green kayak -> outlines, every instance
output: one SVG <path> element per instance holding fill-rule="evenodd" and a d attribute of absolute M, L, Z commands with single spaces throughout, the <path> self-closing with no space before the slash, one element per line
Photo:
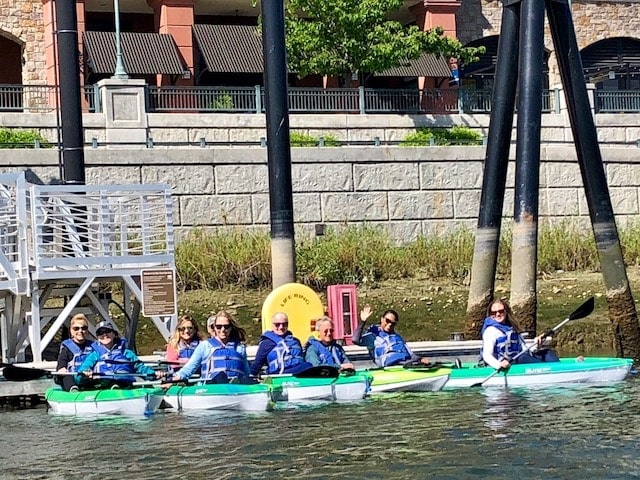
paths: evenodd
<path fill-rule="evenodd" d="M 370 393 L 395 392 L 424 392 L 441 390 L 448 380 L 451 370 L 447 368 L 410 367 L 400 366 L 392 366 L 381 369 L 372 369 L 368 371 L 373 377 Z"/>
<path fill-rule="evenodd" d="M 228 383 L 212 384 L 181 386 L 176 385 L 169 388 L 165 395 L 165 401 L 174 408 L 181 410 L 218 410 L 265 411 L 271 409 L 272 405 L 271 394 L 271 388 L 263 384 L 249 384 L 251 385 Z"/>
<path fill-rule="evenodd" d="M 350 374 L 341 374 L 336 377 L 303 377 L 291 375 L 274 375 L 265 377 L 263 382 L 271 387 L 274 401 L 294 402 L 312 400 L 343 401 L 350 401 L 363 399 L 367 395 L 372 376 L 366 371 Z"/>
<path fill-rule="evenodd" d="M 453 369 L 449 380 L 444 389 L 471 387 L 481 385 L 486 387 L 497 386 L 531 386 L 552 385 L 572 383 L 607 383 L 621 381 L 626 377 L 632 366 L 633 360 L 624 358 L 590 357 L 581 358 L 562 358 L 560 362 L 547 362 L 512 365 L 506 374 L 502 372 L 495 374 L 492 378 L 487 378 L 496 372 L 492 367 L 477 367 L 472 363 L 464 363 L 461 368 Z"/>
<path fill-rule="evenodd" d="M 165 392 L 159 388 L 137 388 L 94 390 L 67 392 L 58 387 L 54 387 L 46 390 L 45 394 L 51 413 L 62 415 L 149 415 L 156 411 L 162 402 Z"/>

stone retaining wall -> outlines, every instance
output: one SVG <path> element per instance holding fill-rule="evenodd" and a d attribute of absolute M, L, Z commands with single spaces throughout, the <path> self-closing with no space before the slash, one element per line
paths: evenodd
<path fill-rule="evenodd" d="M 365 222 L 386 227 L 397 240 L 411 240 L 422 234 L 448 230 L 462 226 L 475 227 L 482 183 L 483 147 L 428 147 L 408 148 L 383 146 L 379 147 L 292 148 L 292 172 L 294 195 L 294 213 L 298 234 L 312 234 L 316 224 L 340 226 Z M 268 228 L 269 217 L 266 148 L 215 147 L 211 148 L 98 149 L 85 151 L 87 184 L 169 183 L 174 189 L 176 231 L 179 237 L 196 225 L 214 229 L 226 226 L 240 226 L 244 228 Z M 545 145 L 541 150 L 540 217 L 555 220 L 578 218 L 588 225 L 588 213 L 574 147 Z M 637 219 L 640 212 L 640 149 L 603 147 L 602 151 L 614 210 L 620 224 Z M 30 175 L 46 183 L 59 181 L 58 156 L 56 150 L 0 150 L 1 172 L 30 169 Z M 513 167 L 512 163 L 504 207 L 505 218 L 513 215 Z"/>

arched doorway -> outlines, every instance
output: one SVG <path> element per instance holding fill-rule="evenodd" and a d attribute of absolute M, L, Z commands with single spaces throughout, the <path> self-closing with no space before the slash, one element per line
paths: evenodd
<path fill-rule="evenodd" d="M 494 35 L 474 40 L 465 45 L 467 47 L 477 47 L 484 46 L 486 50 L 485 53 L 479 56 L 479 61 L 468 65 L 463 65 L 461 70 L 462 76 L 462 85 L 472 88 L 492 90 L 493 86 L 493 82 L 495 74 L 495 67 L 497 60 L 497 56 L 499 35 Z M 544 55 L 544 59 L 542 67 L 543 77 L 543 89 L 549 89 L 549 70 L 548 63 L 550 52 L 545 48 Z"/>
<path fill-rule="evenodd" d="M 618 37 L 598 41 L 586 47 L 581 51 L 581 55 L 586 82 L 595 83 L 597 88 L 601 90 L 640 90 L 640 40 L 626 37 Z"/>
<path fill-rule="evenodd" d="M 18 85 L 22 83 L 22 46 L 18 43 L 5 36 L 4 32 L 0 32 L 0 51 L 2 52 L 3 66 L 0 70 L 0 84 L 14 84 Z"/>

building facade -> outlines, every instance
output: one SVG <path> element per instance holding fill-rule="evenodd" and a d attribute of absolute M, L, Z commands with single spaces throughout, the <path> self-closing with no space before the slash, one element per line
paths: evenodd
<path fill-rule="evenodd" d="M 248 0 L 129 0 L 120 2 L 120 23 L 123 34 L 132 33 L 158 35 L 170 40 L 171 45 L 138 39 L 125 39 L 127 61 L 132 65 L 131 76 L 158 85 L 195 85 L 258 84 L 262 82 L 261 72 L 247 60 L 247 48 L 257 48 L 253 42 L 239 41 L 244 27 L 256 25 L 260 10 Z M 639 90 L 640 46 L 638 30 L 640 3 L 634 0 L 578 0 L 571 3 L 579 46 L 582 50 L 586 78 L 603 88 Z M 4 54 L 4 67 L 0 73 L 0 84 L 57 84 L 55 36 L 55 0 L 0 0 L 0 47 Z M 474 67 L 468 69 L 467 85 L 490 88 L 503 2 L 496 0 L 408 0 L 394 16 L 406 24 L 415 24 L 426 30 L 441 25 L 447 34 L 457 38 L 464 44 L 488 46 L 487 53 L 481 61 L 489 63 L 480 72 Z M 103 0 L 76 0 L 82 83 L 91 83 L 109 76 L 115 62 L 113 35 L 100 41 L 90 32 L 115 32 L 113 1 Z M 546 47 L 547 51 L 548 88 L 559 83 L 552 42 L 547 33 Z M 225 27 L 217 36 L 198 33 L 197 25 Z M 154 57 L 169 57 L 180 62 L 180 66 L 152 63 Z M 211 61 L 219 57 L 228 58 L 229 64 Z M 414 73 L 430 78 L 428 71 Z M 428 81 L 417 86 L 429 87 Z"/>

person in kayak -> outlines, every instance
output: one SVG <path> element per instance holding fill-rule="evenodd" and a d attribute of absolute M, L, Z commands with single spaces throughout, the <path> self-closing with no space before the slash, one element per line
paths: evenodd
<path fill-rule="evenodd" d="M 431 363 L 427 357 L 417 355 L 413 353 L 403 338 L 394 331 L 399 319 L 398 313 L 394 310 L 388 309 L 381 316 L 379 325 L 372 325 L 365 331 L 366 320 L 372 315 L 373 311 L 370 306 L 366 305 L 360 313 L 360 321 L 352 337 L 354 344 L 367 347 L 371 359 L 380 367 L 386 367 L 396 365 L 403 365 L 413 363 L 427 365 Z"/>
<path fill-rule="evenodd" d="M 204 383 L 250 383 L 249 366 L 247 359 L 245 340 L 246 340 L 246 332 L 228 312 L 222 310 L 208 318 L 207 323 L 212 337 L 200 343 L 187 363 L 170 377 L 173 382 L 187 380 L 199 367 L 200 371 L 200 380 Z"/>
<path fill-rule="evenodd" d="M 515 320 L 511 308 L 506 300 L 496 299 L 489 304 L 486 317 L 481 331 L 482 339 L 482 348 L 481 357 L 485 364 L 495 369 L 508 369 L 514 357 L 528 348 L 520 332 L 520 328 Z M 514 362 L 519 364 L 524 363 L 553 362 L 560 360 L 552 350 L 545 348 L 539 348 L 543 345 L 544 334 L 535 338 L 535 342 L 538 347 L 538 351 L 522 353 Z"/>
<path fill-rule="evenodd" d="M 61 374 L 76 372 L 82 363 L 93 350 L 92 346 L 93 342 L 89 337 L 88 333 L 89 325 L 87 318 L 84 314 L 80 313 L 73 316 L 70 321 L 70 338 L 65 340 L 61 344 L 57 360 L 56 372 Z M 68 391 L 76 385 L 73 375 L 62 375 L 54 377 L 54 381 L 66 391 Z"/>
<path fill-rule="evenodd" d="M 342 346 L 336 342 L 333 336 L 334 331 L 333 320 L 327 316 L 323 316 L 315 322 L 315 333 L 310 336 L 304 347 L 306 361 L 315 366 L 323 365 L 335 367 L 341 370 L 350 369 L 354 369 L 354 365 L 351 362 Z"/>
<path fill-rule="evenodd" d="M 167 345 L 165 357 L 168 363 L 178 366 L 183 366 L 190 359 L 199 343 L 204 339 L 196 322 L 191 315 L 182 315 L 178 321 L 177 326 L 169 340 Z"/>
<path fill-rule="evenodd" d="M 163 378 L 167 372 L 156 371 L 139 360 L 135 353 L 126 348 L 126 340 L 121 338 L 113 323 L 105 320 L 96 325 L 96 333 L 97 341 L 92 344 L 93 350 L 77 369 L 78 373 L 75 377 L 76 384 L 82 389 L 108 388 L 116 386 L 124 388 L 130 387 L 137 378 L 133 375 L 129 376 L 126 374 L 135 374 L 150 378 Z"/>
<path fill-rule="evenodd" d="M 302 346 L 300 342 L 288 329 L 289 322 L 286 314 L 282 312 L 277 312 L 272 317 L 272 330 L 264 332 L 260 338 L 257 351 L 254 360 L 251 365 L 250 372 L 252 376 L 257 376 L 260 372 L 263 366 L 267 365 L 267 374 L 296 374 L 314 366 L 305 360 Z"/>

